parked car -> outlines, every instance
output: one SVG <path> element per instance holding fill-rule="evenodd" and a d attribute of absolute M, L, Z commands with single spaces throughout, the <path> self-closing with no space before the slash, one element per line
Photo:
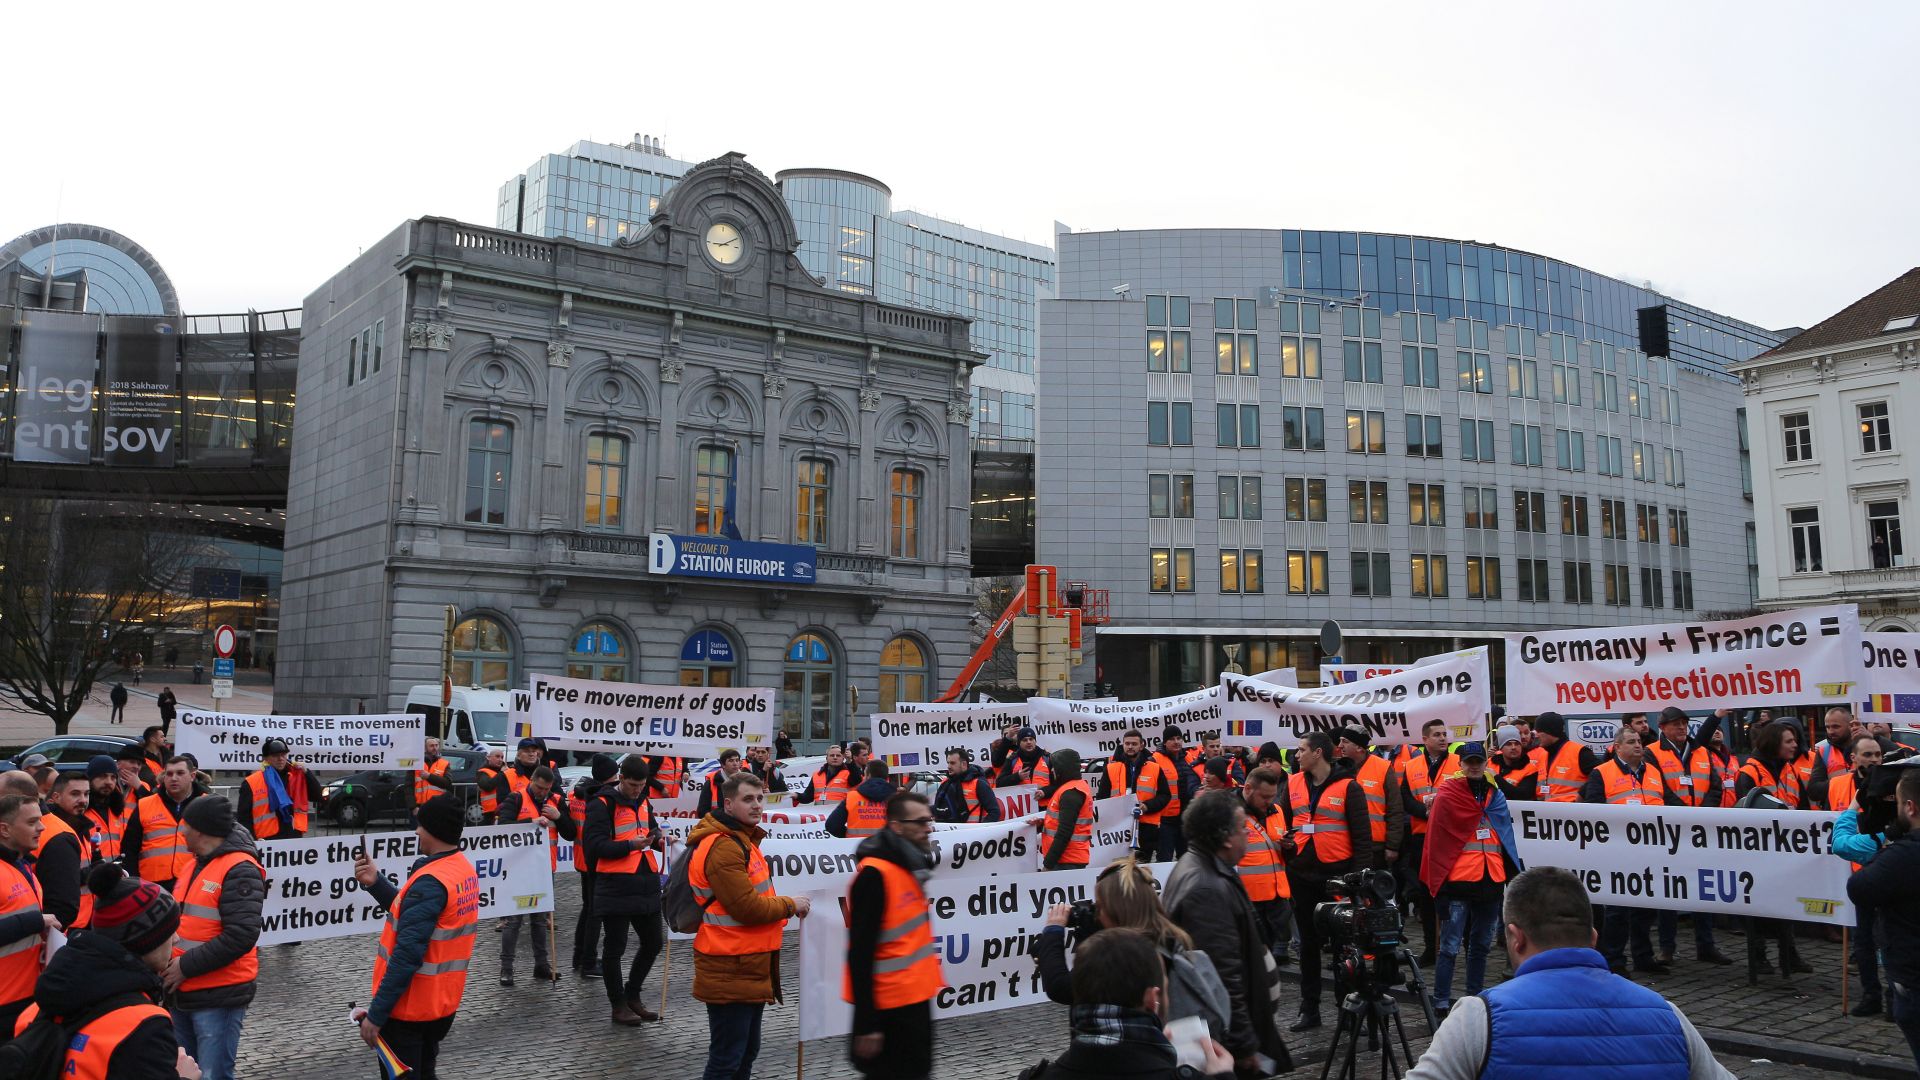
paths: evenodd
<path fill-rule="evenodd" d="M 90 759 L 97 755 L 113 756 L 125 746 L 138 743 L 139 739 L 106 735 L 71 735 L 47 739 L 28 747 L 13 759 L 19 761 L 32 754 L 45 754 L 59 772 L 84 772 Z"/>
<path fill-rule="evenodd" d="M 321 815 L 346 828 L 360 828 L 372 822 L 391 819 L 408 820 L 412 813 L 413 772 L 407 770 L 376 770 L 356 773 L 327 782 L 322 790 Z M 469 825 L 478 825 L 482 817 L 476 784 L 477 771 L 485 762 L 485 756 L 477 752 L 444 748 L 441 755 L 451 761 L 450 772 L 454 793 L 466 802 L 466 820 Z"/>

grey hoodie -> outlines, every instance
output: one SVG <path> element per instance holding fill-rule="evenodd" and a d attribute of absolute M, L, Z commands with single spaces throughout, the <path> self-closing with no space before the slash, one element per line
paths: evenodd
<path fill-rule="evenodd" d="M 222 930 L 213 940 L 186 948 L 179 960 L 183 977 L 189 979 L 212 972 L 236 962 L 254 949 L 262 928 L 262 909 L 266 893 L 266 884 L 252 836 L 245 826 L 235 825 L 224 842 L 209 856 L 197 860 L 186 876 L 193 884 L 184 902 L 190 906 L 198 902 L 197 896 L 203 896 L 202 883 L 195 880 L 203 866 L 232 851 L 242 851 L 254 861 L 239 861 L 227 869 L 218 904 Z M 242 983 L 177 993 L 175 1003 L 182 1010 L 247 1007 L 254 1000 L 256 980 Z"/>

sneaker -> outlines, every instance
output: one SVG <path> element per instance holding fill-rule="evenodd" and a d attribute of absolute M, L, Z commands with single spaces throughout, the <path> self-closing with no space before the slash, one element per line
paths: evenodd
<path fill-rule="evenodd" d="M 1878 996 L 1864 998 L 1849 1011 L 1849 1015 L 1855 1017 L 1867 1017 L 1878 1015 L 1882 1012 L 1882 1003 Z"/>

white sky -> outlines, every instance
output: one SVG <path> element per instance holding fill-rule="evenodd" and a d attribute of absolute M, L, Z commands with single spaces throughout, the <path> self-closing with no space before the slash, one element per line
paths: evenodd
<path fill-rule="evenodd" d="M 1920 5 L 1909 3 L 1217 3 L 716 4 L 341 3 L 322 4 L 19 4 L 7 13 L 10 98 L 0 144 L 0 241 L 58 219 L 112 227 L 146 246 L 169 271 L 191 314 L 290 306 L 404 218 L 433 213 L 492 225 L 497 187 L 537 158 L 584 138 L 616 143 L 649 132 L 683 160 L 740 150 L 764 170 L 825 165 L 873 174 L 893 188 L 895 205 L 1047 244 L 1055 218 L 1081 229 L 1199 226 L 1295 227 L 1420 233 L 1520 247 L 1639 282 L 1764 326 L 1810 325 L 1920 261 L 1920 162 L 1914 69 Z"/>

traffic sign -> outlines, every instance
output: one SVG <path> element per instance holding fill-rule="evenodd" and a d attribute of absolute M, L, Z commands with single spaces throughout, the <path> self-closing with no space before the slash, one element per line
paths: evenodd
<path fill-rule="evenodd" d="M 236 630 L 230 625 L 220 625 L 214 633 L 214 644 L 216 655 L 223 658 L 233 656 L 237 640 Z"/>
<path fill-rule="evenodd" d="M 214 659 L 213 670 L 213 677 L 217 680 L 231 680 L 235 673 L 235 661 L 228 656 Z"/>
<path fill-rule="evenodd" d="M 211 680 L 210 697 L 217 700 L 232 698 L 233 692 L 233 679 L 216 677 Z"/>

